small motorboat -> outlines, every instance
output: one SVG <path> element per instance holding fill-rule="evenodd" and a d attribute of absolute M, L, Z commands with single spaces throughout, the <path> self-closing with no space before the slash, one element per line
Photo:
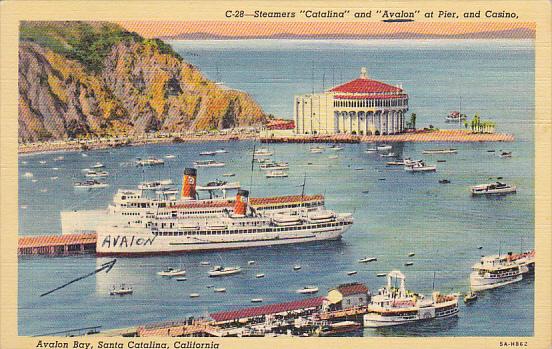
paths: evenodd
<path fill-rule="evenodd" d="M 369 148 L 365 150 L 364 149 L 364 153 L 370 154 L 378 152 L 377 151 L 377 149 L 375 148 Z"/>
<path fill-rule="evenodd" d="M 109 186 L 107 183 L 100 182 L 96 180 L 85 180 L 87 181 L 79 182 L 75 182 L 74 184 L 74 188 L 79 189 L 96 189 L 105 188 Z"/>
<path fill-rule="evenodd" d="M 440 185 L 441 184 L 449 184 L 451 183 L 450 180 L 446 179 L 442 179 L 438 181 Z"/>
<path fill-rule="evenodd" d="M 296 293 L 303 294 L 313 294 L 318 292 L 319 290 L 319 288 L 315 286 L 309 285 L 310 286 L 306 286 L 301 289 L 296 290 Z"/>
<path fill-rule="evenodd" d="M 171 159 L 176 158 L 176 156 L 171 154 L 169 154 L 164 157 L 167 159 Z"/>
<path fill-rule="evenodd" d="M 484 195 L 498 195 L 512 193 L 516 193 L 517 189 L 515 185 L 509 185 L 498 181 L 494 183 L 484 184 L 477 185 L 470 188 L 471 193 L 473 196 Z"/>
<path fill-rule="evenodd" d="M 340 151 L 344 149 L 345 148 L 336 144 L 333 145 L 328 148 L 331 150 L 337 151 Z"/>
<path fill-rule="evenodd" d="M 199 153 L 200 156 L 213 156 L 217 154 L 215 151 L 204 151 Z"/>
<path fill-rule="evenodd" d="M 209 277 L 214 277 L 227 276 L 234 275 L 240 273 L 241 273 L 241 268 L 237 266 L 235 267 L 231 267 L 215 266 L 213 269 L 208 272 Z"/>
<path fill-rule="evenodd" d="M 206 288 L 209 289 L 214 288 L 214 285 L 207 285 Z"/>
<path fill-rule="evenodd" d="M 325 150 L 324 149 L 323 147 L 312 147 L 310 148 L 309 149 L 310 153 L 316 154 L 317 153 L 321 153 Z"/>
<path fill-rule="evenodd" d="M 340 334 L 354 332 L 358 331 L 362 328 L 362 324 L 352 321 L 342 321 L 338 322 L 334 322 L 324 326 L 321 326 L 317 334 L 322 337 L 330 336 L 334 336 Z"/>
<path fill-rule="evenodd" d="M 197 293 L 192 293 L 188 296 L 191 298 L 197 298 L 201 296 Z"/>
<path fill-rule="evenodd" d="M 493 153 L 497 151 L 493 149 L 489 149 L 490 150 L 486 150 L 488 151 L 486 152 Z"/>
<path fill-rule="evenodd" d="M 222 148 L 215 150 L 215 153 L 220 154 L 228 153 L 228 151 L 226 149 Z"/>
<path fill-rule="evenodd" d="M 367 190 L 362 191 L 363 194 L 367 194 L 370 192 Z"/>
<path fill-rule="evenodd" d="M 185 277 L 179 277 L 175 278 L 175 280 L 180 282 L 185 281 L 187 281 L 187 278 Z"/>
<path fill-rule="evenodd" d="M 150 157 L 146 159 L 142 159 L 138 158 L 136 162 L 136 166 L 146 167 L 147 166 L 160 166 L 164 165 L 164 160 L 151 157 Z"/>
<path fill-rule="evenodd" d="M 379 277 L 384 277 L 388 274 L 386 273 L 377 273 L 376 276 Z"/>
<path fill-rule="evenodd" d="M 91 168 L 97 169 L 102 168 L 106 167 L 105 166 L 105 165 L 99 162 L 97 162 L 97 163 L 91 166 Z"/>
<path fill-rule="evenodd" d="M 259 273 L 254 277 L 259 278 L 264 278 L 265 276 L 265 274 L 263 273 Z"/>
<path fill-rule="evenodd" d="M 407 262 L 403 264 L 406 266 L 411 266 L 415 263 L 411 262 Z"/>
<path fill-rule="evenodd" d="M 131 287 L 127 287 L 123 284 L 118 288 L 113 287 L 112 291 L 111 289 L 110 291 L 110 295 L 117 295 L 121 296 L 128 295 L 133 293 L 133 288 Z"/>
<path fill-rule="evenodd" d="M 255 156 L 272 156 L 274 153 L 267 148 L 258 148 L 260 149 L 255 150 L 253 154 Z"/>
<path fill-rule="evenodd" d="M 210 262 L 208 261 L 202 261 L 201 260 L 200 265 L 205 266 L 211 265 L 210 264 Z"/>
<path fill-rule="evenodd" d="M 289 169 L 289 164 L 286 162 L 268 162 L 260 165 L 260 169 L 265 170 L 282 170 Z"/>
<path fill-rule="evenodd" d="M 476 293 L 472 291 L 469 291 L 464 297 L 464 303 L 468 304 L 476 301 L 478 297 Z"/>
<path fill-rule="evenodd" d="M 214 288 L 214 292 L 217 293 L 224 293 L 226 292 L 226 288 Z"/>
<path fill-rule="evenodd" d="M 449 148 L 447 149 L 430 149 L 424 150 L 423 149 L 422 154 L 455 154 L 457 153 L 457 149 L 453 148 Z"/>
<path fill-rule="evenodd" d="M 380 157 L 394 157 L 397 155 L 394 152 L 390 152 L 385 154 L 380 154 Z"/>
<path fill-rule="evenodd" d="M 28 178 L 32 178 L 34 176 L 33 173 L 29 172 L 25 172 L 23 175 L 23 177 Z"/>
<path fill-rule="evenodd" d="M 254 303 L 259 303 L 263 302 L 263 299 L 261 298 L 255 298 L 251 299 L 251 302 Z"/>
<path fill-rule="evenodd" d="M 480 250 L 484 247 L 482 246 L 478 246 L 478 250 L 479 248 Z"/>
<path fill-rule="evenodd" d="M 458 111 L 453 111 L 449 113 L 447 117 L 445 117 L 445 121 L 448 122 L 461 122 L 462 120 L 466 120 L 467 116 L 466 115 L 461 113 Z"/>
<path fill-rule="evenodd" d="M 161 276 L 170 277 L 178 276 L 182 276 L 186 274 L 186 271 L 179 268 L 175 268 L 169 267 L 165 269 L 165 270 L 157 272 L 157 275 Z"/>
<path fill-rule="evenodd" d="M 293 268 L 294 271 L 297 271 L 302 269 L 302 266 L 300 265 L 294 265 Z"/>
<path fill-rule="evenodd" d="M 280 170 L 273 170 L 275 171 L 271 171 L 266 174 L 266 178 L 283 178 L 288 177 L 288 173 L 284 171 Z"/>
<path fill-rule="evenodd" d="M 171 185 L 173 182 L 169 179 L 164 179 L 166 180 L 152 181 L 146 181 L 142 182 L 138 185 L 138 189 L 143 190 L 156 190 L 165 188 L 167 186 Z"/>
<path fill-rule="evenodd" d="M 512 152 L 510 151 L 511 152 L 502 151 L 499 155 L 500 158 L 511 158 L 512 156 Z"/>
<path fill-rule="evenodd" d="M 358 260 L 359 263 L 367 263 L 375 261 L 377 261 L 377 258 L 375 257 L 365 257 Z"/>
<path fill-rule="evenodd" d="M 237 175 L 234 173 L 226 173 L 221 176 L 226 177 L 233 177 Z"/>
<path fill-rule="evenodd" d="M 198 160 L 193 163 L 195 167 L 199 168 L 202 167 L 208 168 L 211 167 L 224 167 L 225 165 L 226 164 L 222 162 L 218 162 L 214 160 Z"/>
<path fill-rule="evenodd" d="M 376 148 L 378 151 L 391 150 L 393 146 L 385 144 L 380 144 L 382 145 L 378 145 Z"/>
<path fill-rule="evenodd" d="M 440 159 L 436 161 L 439 163 L 444 163 L 447 161 L 443 159 Z"/>
<path fill-rule="evenodd" d="M 400 160 L 396 161 L 390 161 L 385 163 L 387 167 L 388 166 L 404 166 L 405 164 L 405 160 Z"/>
<path fill-rule="evenodd" d="M 249 265 L 254 265 L 256 262 L 253 260 L 251 260 L 246 263 Z"/>
<path fill-rule="evenodd" d="M 436 166 L 430 165 L 426 165 L 424 161 L 416 161 L 412 163 L 405 164 L 404 170 L 410 172 L 435 172 L 436 170 Z"/>
<path fill-rule="evenodd" d="M 357 274 L 357 271 L 351 271 L 347 272 L 347 275 L 351 276 Z"/>
<path fill-rule="evenodd" d="M 340 158 L 336 155 L 332 155 L 327 158 L 333 160 Z"/>
<path fill-rule="evenodd" d="M 408 257 L 412 257 L 415 256 L 415 253 L 412 252 L 408 254 Z"/>

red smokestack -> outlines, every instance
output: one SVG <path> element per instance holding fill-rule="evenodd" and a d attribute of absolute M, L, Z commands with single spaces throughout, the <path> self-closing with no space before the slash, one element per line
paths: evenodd
<path fill-rule="evenodd" d="M 185 168 L 184 170 L 183 177 L 181 193 L 181 198 L 195 199 L 196 195 L 196 184 L 197 170 L 194 168 Z"/>
<path fill-rule="evenodd" d="M 237 193 L 234 208 L 234 214 L 237 215 L 242 215 L 242 216 L 246 215 L 246 212 L 248 204 L 248 200 L 249 192 L 246 190 L 239 189 Z"/>

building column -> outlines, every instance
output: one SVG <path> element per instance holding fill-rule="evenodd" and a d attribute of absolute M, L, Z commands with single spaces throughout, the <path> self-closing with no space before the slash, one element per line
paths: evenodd
<path fill-rule="evenodd" d="M 390 127 L 389 132 L 390 134 L 394 134 L 395 132 L 395 112 L 393 111 L 391 111 L 389 112 L 390 116 Z"/>

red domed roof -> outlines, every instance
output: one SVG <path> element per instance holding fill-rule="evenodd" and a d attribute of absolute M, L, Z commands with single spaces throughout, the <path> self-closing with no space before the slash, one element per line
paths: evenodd
<path fill-rule="evenodd" d="M 378 81 L 365 78 L 359 78 L 335 87 L 330 90 L 330 92 L 349 93 L 383 93 L 396 92 L 400 92 L 403 90 L 401 88 Z"/>

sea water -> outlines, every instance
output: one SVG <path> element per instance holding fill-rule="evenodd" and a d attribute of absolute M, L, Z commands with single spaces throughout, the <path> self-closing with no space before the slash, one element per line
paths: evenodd
<path fill-rule="evenodd" d="M 234 178 L 255 197 L 275 195 L 300 194 L 305 181 L 305 194 L 324 193 L 328 209 L 353 213 L 355 223 L 340 241 L 170 256 L 119 258 L 110 274 L 100 273 L 42 298 L 38 295 L 91 271 L 110 259 L 91 256 L 47 257 L 19 257 L 18 321 L 20 335 L 32 335 L 96 325 L 108 329 L 183 318 L 250 306 L 251 298 L 263 298 L 264 304 L 308 298 L 294 291 L 312 283 L 320 288 L 320 296 L 341 283 L 363 281 L 375 293 L 386 281 L 375 274 L 399 269 L 406 275 L 408 288 L 429 295 L 433 289 L 445 292 L 467 292 L 470 269 L 480 256 L 534 247 L 534 50 L 532 41 L 254 41 L 225 41 L 171 42 L 176 51 L 210 78 L 251 94 L 267 112 L 282 118 L 292 118 L 293 95 L 322 90 L 357 77 L 362 66 L 368 67 L 369 77 L 393 84 L 402 84 L 409 96 L 410 112 L 416 113 L 418 127 L 433 125 L 438 128 L 463 127 L 444 123 L 446 114 L 461 107 L 464 113 L 496 121 L 498 132 L 512 133 L 516 139 L 514 143 L 427 144 L 393 144 L 398 157 L 422 158 L 438 167 L 436 173 L 407 173 L 400 167 L 385 167 L 386 158 L 364 153 L 369 144 L 348 144 L 340 153 L 331 150 L 311 155 L 308 144 L 270 144 L 274 159 L 290 162 L 289 178 L 267 179 L 257 167 L 252 173 L 250 153 L 255 142 L 225 142 L 155 145 L 104 150 L 28 155 L 19 158 L 19 236 L 60 233 L 60 211 L 105 208 L 118 188 L 134 188 L 140 181 L 170 178 L 180 186 L 182 170 L 201 158 L 198 152 L 226 148 L 228 153 L 215 155 L 215 159 L 226 163 L 226 167 L 198 169 L 198 183 L 224 178 L 222 173 L 237 173 Z M 477 302 L 469 306 L 461 304 L 458 318 L 379 330 L 365 329 L 360 336 L 529 336 L 533 334 L 534 281 L 532 277 L 506 287 L 481 293 Z M 471 198 L 469 187 L 499 177 L 518 186 L 517 195 Z M 83 170 L 98 162 L 105 164 L 110 187 L 100 190 L 73 190 L 72 182 L 84 179 Z M 214 279 L 207 277 L 208 268 L 199 262 L 243 266 L 241 275 Z M 141 168 L 133 165 L 137 157 L 161 157 L 170 154 L 176 155 L 161 167 Z M 166 266 L 186 268 L 188 281 L 179 282 L 155 275 Z M 133 296 L 109 297 L 108 290 L 123 283 L 134 287 Z M 456 147 L 459 154 L 421 155 L 424 148 Z M 377 257 L 379 261 L 360 265 L 357 260 L 366 256 Z M 499 150 L 513 151 L 512 159 L 498 158 Z M 227 288 L 227 293 L 214 293 L 207 285 Z M 292 272 L 293 264 L 303 265 L 301 271 Z M 190 299 L 189 293 L 200 293 L 200 298 Z M 439 179 L 449 179 L 451 184 L 438 184 Z M 267 274 L 264 279 L 255 279 L 257 273 Z M 350 277 L 346 272 L 354 270 L 359 273 Z M 246 265 L 249 260 L 258 261 L 255 265 Z M 22 176 L 31 171 L 33 178 Z"/>

